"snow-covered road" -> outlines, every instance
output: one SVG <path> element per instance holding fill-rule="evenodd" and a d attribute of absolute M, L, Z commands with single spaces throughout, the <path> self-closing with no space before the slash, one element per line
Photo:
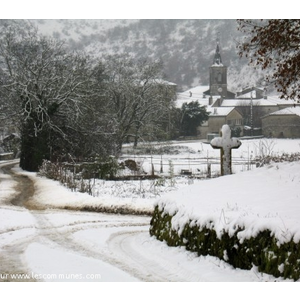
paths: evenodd
<path fill-rule="evenodd" d="M 136 281 L 140 279 L 132 272 L 127 272 L 125 264 L 119 263 L 105 247 L 106 241 L 111 234 L 130 230 L 131 233 L 135 232 L 146 231 L 149 223 L 149 217 L 108 215 L 96 213 L 88 213 L 55 209 L 41 210 L 28 209 L 24 206 L 31 195 L 28 191 L 33 189 L 33 183 L 29 184 L 30 179 L 23 176 L 16 177 L 9 169 L 10 165 L 6 166 L 2 165 L 0 218 L 1 216 L 0 243 L 0 281 Z M 91 245 L 91 240 L 96 240 Z M 85 239 L 90 236 L 90 240 Z"/>
<path fill-rule="evenodd" d="M 212 257 L 199 257 L 181 248 L 170 248 L 149 235 L 149 228 L 150 216 L 118 215 L 64 210 L 60 209 L 34 209 L 25 205 L 34 192 L 33 184 L 28 177 L 14 175 L 8 168 L 6 164 L 0 163 L 0 281 L 81 281 L 111 282 L 146 281 L 186 281 L 190 282 L 209 281 L 245 282 L 254 281 L 275 281 L 274 277 L 264 274 L 259 274 L 254 267 L 251 271 L 236 270 L 224 262 Z"/>

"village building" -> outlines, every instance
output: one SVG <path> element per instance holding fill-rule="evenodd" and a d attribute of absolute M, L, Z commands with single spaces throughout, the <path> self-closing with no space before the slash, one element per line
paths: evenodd
<path fill-rule="evenodd" d="M 206 107 L 207 111 L 210 112 L 209 119 L 198 128 L 198 138 L 209 140 L 219 134 L 222 125 L 227 124 L 230 126 L 232 133 L 236 136 L 262 135 L 269 136 L 270 134 L 265 127 L 268 120 L 274 118 L 273 113 L 277 112 L 283 109 L 290 108 L 295 106 L 295 102 L 291 100 L 284 100 L 275 95 L 271 96 L 267 94 L 266 88 L 263 87 L 249 86 L 236 93 L 229 91 L 227 85 L 227 67 L 223 65 L 220 50 L 219 43 L 217 43 L 214 59 L 209 71 L 209 86 L 199 86 L 186 91 L 177 95 L 177 106 L 181 107 L 184 102 L 197 101 L 202 105 Z M 290 128 L 289 133 L 284 134 L 286 129 L 279 130 L 280 125 L 278 125 L 277 131 L 271 134 L 278 137 L 297 137 L 297 133 Z M 276 134 L 279 132 L 283 132 L 283 134 Z M 266 117 L 271 114 L 271 118 Z M 278 124 L 284 124 L 283 121 Z"/>
<path fill-rule="evenodd" d="M 202 126 L 198 128 L 199 136 L 206 138 L 210 141 L 213 138 L 219 135 L 220 127 L 221 129 L 224 124 L 228 124 L 230 127 L 235 129 L 236 135 L 240 136 L 239 135 L 240 131 L 242 131 L 242 122 L 243 118 L 239 111 L 234 107 L 223 107 L 213 108 L 211 107 L 206 110 L 210 112 L 209 118 Z"/>
<path fill-rule="evenodd" d="M 279 110 L 262 117 L 262 121 L 263 135 L 267 137 L 282 138 L 300 138 L 300 109 L 299 105 L 294 107 L 291 107 Z"/>
<path fill-rule="evenodd" d="M 230 98 L 234 98 L 235 94 L 232 92 L 228 91 L 227 84 L 227 66 L 223 65 L 221 56 L 220 52 L 219 43 L 217 43 L 216 51 L 214 56 L 213 63 L 210 68 L 210 77 L 209 79 L 210 85 L 208 90 L 204 92 L 204 95 L 212 97 L 212 96 L 216 96 L 220 97 L 224 99 Z"/>

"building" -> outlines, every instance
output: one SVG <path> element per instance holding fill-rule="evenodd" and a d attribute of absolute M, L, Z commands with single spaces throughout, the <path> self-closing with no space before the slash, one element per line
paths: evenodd
<path fill-rule="evenodd" d="M 208 90 L 203 93 L 207 96 L 218 96 L 225 99 L 231 98 L 235 98 L 235 94 L 229 91 L 228 92 L 227 83 L 227 66 L 223 65 L 221 56 L 220 52 L 219 43 L 217 43 L 216 51 L 214 56 L 213 63 L 210 68 L 210 73 L 209 71 L 210 78 L 209 82 L 210 82 L 209 90 Z"/>
<path fill-rule="evenodd" d="M 177 95 L 177 104 L 180 108 L 184 102 L 197 101 L 207 109 L 210 113 L 209 120 L 197 129 L 199 133 L 198 137 L 202 139 L 218 134 L 223 124 L 228 124 L 236 135 L 261 135 L 262 133 L 268 136 L 270 134 L 266 128 L 263 128 L 270 119 L 263 119 L 266 116 L 284 109 L 293 107 L 296 103 L 291 100 L 285 100 L 281 99 L 277 96 L 268 96 L 265 88 L 262 88 L 253 86 L 244 88 L 235 94 L 227 89 L 227 67 L 223 65 L 219 46 L 219 42 L 217 45 L 212 65 L 209 71 L 209 86 L 199 86 L 186 91 Z M 290 127 L 288 136 L 297 136 L 296 132 L 292 131 Z M 277 134 L 279 129 L 275 132 L 271 134 L 282 137 L 282 134 Z M 280 131 L 284 134 L 286 129 Z"/>
<path fill-rule="evenodd" d="M 266 88 L 261 88 L 253 86 L 249 87 L 244 87 L 242 90 L 242 91 L 236 93 L 236 97 L 240 99 L 263 99 L 261 98 L 267 99 Z"/>
<path fill-rule="evenodd" d="M 209 74 L 210 78 L 209 82 L 210 86 L 201 86 L 194 88 L 182 93 L 178 94 L 177 99 L 177 106 L 181 107 L 184 102 L 197 101 L 202 105 L 205 106 L 210 115 L 208 120 L 198 128 L 199 138 L 205 139 L 209 136 L 213 136 L 218 135 L 221 128 L 224 124 L 229 124 L 234 131 L 238 132 L 242 132 L 243 128 L 243 118 L 241 114 L 234 106 L 230 107 L 222 107 L 222 104 L 225 99 L 235 99 L 235 94 L 227 89 L 227 67 L 223 64 L 220 52 L 219 43 L 217 43 L 216 49 L 212 65 L 211 65 Z"/>
<path fill-rule="evenodd" d="M 299 105 L 294 107 L 290 107 L 283 109 L 277 111 L 269 114 L 263 117 L 262 118 L 262 125 L 263 135 L 267 137 L 282 138 L 300 138 L 300 109 Z"/>
<path fill-rule="evenodd" d="M 239 136 L 243 129 L 243 125 L 242 123 L 243 119 L 241 114 L 236 108 L 232 107 L 219 107 L 217 108 L 209 108 L 208 110 L 210 113 L 208 121 L 207 121 L 198 128 L 199 132 L 199 135 L 201 138 L 210 140 L 210 137 L 214 137 L 219 135 L 220 130 L 224 124 L 228 124 L 233 130 L 235 135 Z"/>

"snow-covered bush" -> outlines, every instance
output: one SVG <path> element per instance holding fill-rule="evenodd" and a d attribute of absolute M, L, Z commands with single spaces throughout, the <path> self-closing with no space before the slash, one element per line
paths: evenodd
<path fill-rule="evenodd" d="M 51 163 L 51 162 L 47 160 L 43 160 L 43 162 L 40 168 L 39 169 L 38 175 L 46 177 L 50 179 L 61 181 L 62 177 L 63 170 L 63 166 L 60 164 Z"/>
<path fill-rule="evenodd" d="M 300 153 L 295 153 L 287 154 L 289 153 L 284 153 L 281 155 L 275 155 L 257 156 L 254 160 L 255 163 L 257 167 L 261 167 L 265 165 L 265 164 L 269 164 L 272 162 L 278 163 L 279 162 L 290 162 L 299 161 L 300 159 Z"/>
<path fill-rule="evenodd" d="M 74 164 L 53 163 L 49 161 L 44 160 L 39 170 L 38 175 L 43 176 L 50 179 L 58 181 L 71 190 L 89 194 L 92 195 L 93 186 L 91 182 L 92 179 L 99 178 L 106 179 L 115 177 L 119 167 L 117 160 L 113 157 L 110 157 L 106 160 L 99 160 L 95 162 L 90 163 Z"/>
<path fill-rule="evenodd" d="M 265 229 L 261 231 L 256 235 L 247 239 L 239 240 L 239 232 L 243 231 L 245 228 L 236 227 L 234 232 L 227 233 L 224 229 L 220 237 L 214 228 L 214 222 L 212 221 L 204 225 L 195 220 L 188 219 L 182 229 L 177 229 L 172 226 L 172 219 L 176 217 L 177 212 L 170 214 L 157 204 L 154 210 L 150 225 L 150 235 L 155 236 L 159 241 L 164 241 L 170 246 L 181 246 L 190 251 L 195 252 L 199 255 L 208 255 L 215 256 L 227 262 L 236 268 L 251 270 L 255 265 L 260 272 L 268 273 L 276 277 L 282 277 L 292 279 L 296 281 L 300 279 L 300 243 L 296 243 L 291 239 L 284 243 L 279 243 L 270 230 Z"/>

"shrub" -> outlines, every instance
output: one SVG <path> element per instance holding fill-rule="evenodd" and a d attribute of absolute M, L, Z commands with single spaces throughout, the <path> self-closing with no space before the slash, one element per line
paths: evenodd
<path fill-rule="evenodd" d="M 73 191 L 78 191 L 83 193 L 87 193 L 91 195 L 93 187 L 91 183 L 91 178 L 111 179 L 115 177 L 119 167 L 117 160 L 113 157 L 109 157 L 107 160 L 99 159 L 95 162 L 88 162 L 79 164 L 59 163 L 53 163 L 49 161 L 44 160 L 39 170 L 38 175 L 43 176 L 50 179 L 58 181 Z"/>
<path fill-rule="evenodd" d="M 219 239 L 212 222 L 208 225 L 204 226 L 197 224 L 197 220 L 189 220 L 180 232 L 172 227 L 172 219 L 176 214 L 170 215 L 162 209 L 161 211 L 157 205 L 154 210 L 150 224 L 150 235 L 154 236 L 161 241 L 166 241 L 167 245 L 172 246 L 182 246 L 190 251 L 195 252 L 199 255 L 208 255 L 215 256 L 223 260 L 237 268 L 250 270 L 254 266 L 258 267 L 258 271 L 270 274 L 276 277 L 282 277 L 292 279 L 296 281 L 300 278 L 300 244 L 296 243 L 292 240 L 281 245 L 272 234 L 270 230 L 266 229 L 251 238 L 240 241 L 237 234 L 245 228 L 237 227 L 235 233 L 231 235 L 224 231 Z"/>

